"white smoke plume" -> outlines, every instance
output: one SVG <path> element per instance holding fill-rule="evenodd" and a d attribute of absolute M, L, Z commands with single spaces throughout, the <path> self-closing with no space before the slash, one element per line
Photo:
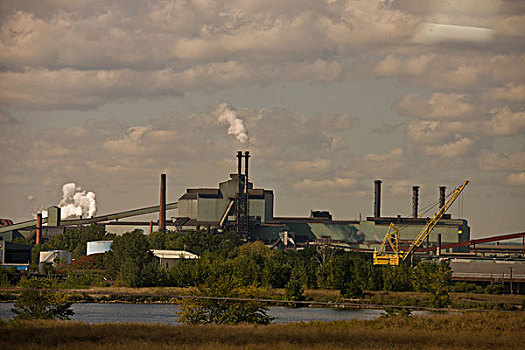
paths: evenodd
<path fill-rule="evenodd" d="M 68 183 L 63 185 L 62 189 L 63 195 L 62 199 L 57 206 L 61 208 L 61 219 L 65 219 L 75 217 L 80 217 L 87 218 L 96 215 L 97 207 L 95 197 L 95 193 L 91 192 L 87 192 L 74 183 Z M 47 218 L 47 211 L 42 209 L 42 216 Z"/>
<path fill-rule="evenodd" d="M 247 142 L 249 138 L 247 134 L 247 130 L 244 125 L 243 120 L 239 118 L 237 112 L 233 110 L 229 107 L 227 103 L 221 103 L 213 113 L 218 117 L 218 121 L 223 124 L 229 125 L 228 132 L 229 135 L 234 135 L 239 142 L 243 143 L 243 144 Z"/>

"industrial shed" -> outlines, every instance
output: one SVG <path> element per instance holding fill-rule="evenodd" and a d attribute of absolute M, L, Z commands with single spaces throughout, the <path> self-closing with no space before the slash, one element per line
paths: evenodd
<path fill-rule="evenodd" d="M 199 259 L 199 256 L 189 252 L 182 250 L 151 250 L 154 256 L 154 260 L 156 260 L 160 265 L 169 269 L 178 262 L 182 260 L 192 260 Z"/>

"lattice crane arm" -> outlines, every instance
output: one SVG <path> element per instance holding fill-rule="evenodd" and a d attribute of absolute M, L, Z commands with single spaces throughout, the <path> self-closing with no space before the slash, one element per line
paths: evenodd
<path fill-rule="evenodd" d="M 419 247 L 426 238 L 431 232 L 438 222 L 459 196 L 469 182 L 467 179 L 460 187 L 456 189 L 448 200 L 440 209 L 436 215 L 431 219 L 420 233 L 416 239 L 412 242 L 408 250 L 404 254 L 402 259 L 403 261 L 418 247 Z"/>

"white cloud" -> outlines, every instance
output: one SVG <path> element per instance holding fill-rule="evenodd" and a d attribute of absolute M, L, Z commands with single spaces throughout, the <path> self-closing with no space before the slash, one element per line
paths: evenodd
<path fill-rule="evenodd" d="M 485 123 L 484 128 L 484 133 L 490 135 L 498 135 L 502 136 L 511 135 L 515 135 L 523 133 L 525 130 L 525 111 L 515 112 L 511 111 L 509 108 L 503 107 L 505 108 L 495 108 L 490 112 L 495 116 Z"/>
<path fill-rule="evenodd" d="M 509 154 L 505 154 L 497 152 L 485 152 L 478 156 L 478 167 L 480 170 L 497 171 L 525 171 L 525 152 Z"/>
<path fill-rule="evenodd" d="M 506 178 L 508 184 L 515 186 L 525 186 L 525 172 L 520 172 L 522 173 L 513 173 L 508 176 L 507 179 Z"/>
<path fill-rule="evenodd" d="M 437 156 L 447 158 L 454 158 L 468 154 L 472 147 L 474 143 L 471 139 L 467 138 L 463 138 L 453 142 L 435 146 L 425 146 L 425 154 L 432 156 Z"/>
<path fill-rule="evenodd" d="M 465 94 L 451 93 L 434 93 L 427 99 L 423 97 L 420 93 L 408 93 L 394 106 L 398 109 L 407 114 L 420 119 L 430 120 L 451 119 L 458 119 L 471 118 L 475 116 L 476 108 L 472 103 L 468 102 Z"/>
<path fill-rule="evenodd" d="M 353 187 L 357 183 L 355 179 L 349 178 L 336 178 L 332 179 L 316 180 L 309 179 L 305 179 L 299 182 L 293 184 L 293 188 L 299 190 L 303 190 L 311 192 L 322 192 L 343 191 Z"/>
<path fill-rule="evenodd" d="M 509 83 L 502 87 L 497 87 L 493 88 L 488 92 L 484 94 L 484 97 L 493 101 L 497 100 L 506 101 L 514 101 L 516 102 L 525 101 L 525 84 L 517 84 Z"/>

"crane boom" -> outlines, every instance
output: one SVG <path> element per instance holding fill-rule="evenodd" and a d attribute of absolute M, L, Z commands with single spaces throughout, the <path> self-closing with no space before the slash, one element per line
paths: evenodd
<path fill-rule="evenodd" d="M 429 221 L 422 231 L 420 233 L 416 239 L 412 242 L 408 250 L 404 254 L 403 261 L 412 253 L 415 248 L 419 247 L 426 238 L 430 233 L 446 212 L 458 197 L 469 182 L 467 179 L 460 187 L 456 189 L 448 200 L 440 209 L 433 219 Z"/>
<path fill-rule="evenodd" d="M 399 250 L 399 229 L 392 223 L 391 223 L 382 243 L 379 251 L 373 253 L 373 261 L 374 265 L 399 265 L 399 262 L 406 260 L 409 255 L 417 248 L 418 248 L 431 232 L 436 225 L 458 197 L 469 182 L 467 179 L 463 184 L 454 191 L 446 203 L 440 208 L 438 212 L 425 226 L 418 235 L 414 241 L 410 244 L 409 249 L 405 252 Z M 391 247 L 392 253 L 385 252 L 387 244 Z"/>

